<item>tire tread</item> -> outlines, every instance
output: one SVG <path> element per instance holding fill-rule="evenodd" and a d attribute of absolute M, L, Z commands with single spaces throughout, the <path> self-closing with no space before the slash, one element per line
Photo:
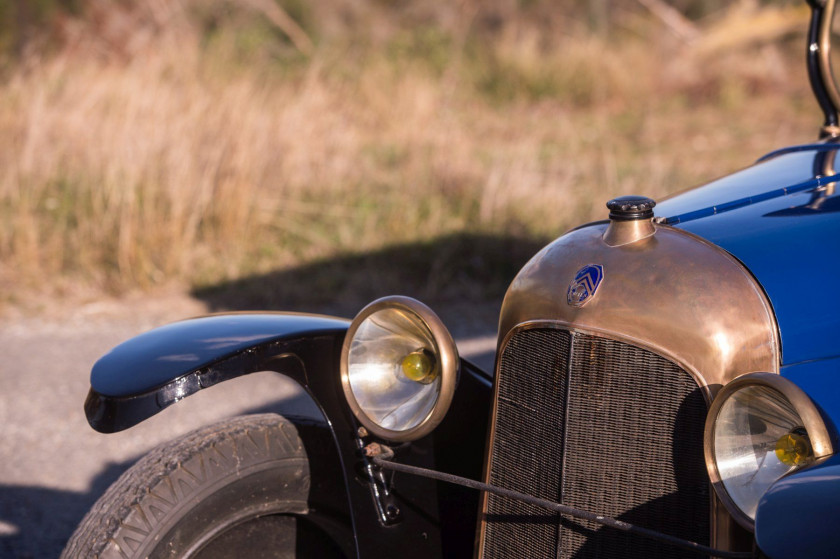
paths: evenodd
<path fill-rule="evenodd" d="M 132 554 L 125 549 L 131 547 L 129 540 L 141 540 L 152 532 L 163 516 L 162 505 L 155 507 L 153 502 L 168 503 L 175 498 L 175 505 L 187 496 L 183 486 L 191 478 L 197 487 L 231 475 L 231 471 L 224 468 L 225 462 L 235 461 L 235 475 L 248 464 L 266 459 L 299 462 L 303 467 L 307 467 L 305 450 L 294 425 L 284 417 L 274 414 L 260 414 L 232 418 L 216 424 L 203 427 L 153 449 L 122 475 L 101 497 L 83 519 L 65 547 L 60 559 L 120 557 L 131 558 Z M 296 487 L 290 487 L 290 501 L 301 500 L 304 508 L 309 487 L 308 467 L 305 475 L 299 479 Z M 213 455 L 221 468 L 211 467 Z M 226 456 L 222 448 L 233 451 L 231 456 Z M 195 462 L 200 466 L 201 472 L 192 467 Z"/>

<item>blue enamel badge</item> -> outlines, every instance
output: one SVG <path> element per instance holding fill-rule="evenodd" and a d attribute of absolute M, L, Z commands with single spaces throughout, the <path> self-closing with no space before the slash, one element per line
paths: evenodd
<path fill-rule="evenodd" d="M 575 276 L 567 291 L 567 303 L 572 306 L 581 307 L 587 303 L 595 294 L 604 276 L 603 270 L 603 266 L 590 264 L 580 269 Z"/>

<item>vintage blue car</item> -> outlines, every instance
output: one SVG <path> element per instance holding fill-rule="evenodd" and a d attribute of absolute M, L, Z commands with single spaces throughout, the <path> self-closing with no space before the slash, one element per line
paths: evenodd
<path fill-rule="evenodd" d="M 836 454 L 840 416 L 840 296 L 840 194 L 836 193 L 840 95 L 831 75 L 829 43 L 834 0 L 813 0 L 808 60 L 812 86 L 826 119 L 818 142 L 771 152 L 747 169 L 657 203 L 639 195 L 609 200 L 604 220 L 579 226 L 545 247 L 520 271 L 507 292 L 499 321 L 496 369 L 491 375 L 459 357 L 451 336 L 428 306 L 398 295 L 372 302 L 352 321 L 322 316 L 279 313 L 214 315 L 163 326 L 116 347 L 95 365 L 85 410 L 92 427 L 107 433 L 126 429 L 199 390 L 254 371 L 275 371 L 300 383 L 317 411 L 314 417 L 268 414 L 238 418 L 203 429 L 151 452 L 115 483 L 90 512 L 68 544 L 64 557 L 474 557 L 481 558 L 736 557 L 807 558 L 840 556 L 840 459 Z"/>

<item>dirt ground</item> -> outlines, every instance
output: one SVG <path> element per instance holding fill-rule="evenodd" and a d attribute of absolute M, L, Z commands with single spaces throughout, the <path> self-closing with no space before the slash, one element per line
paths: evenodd
<path fill-rule="evenodd" d="M 87 424 L 82 410 L 90 368 L 100 355 L 127 338 L 155 326 L 206 312 L 205 304 L 180 293 L 150 297 L 140 296 L 56 308 L 34 314 L 8 312 L 0 321 L 0 388 L 0 423 L 4 432 L 0 438 L 0 557 L 27 559 L 56 558 L 86 511 L 121 473 L 152 447 L 208 423 L 244 413 L 266 411 L 281 401 L 294 401 L 301 395 L 298 387 L 268 372 L 227 382 L 224 389 L 213 388 L 197 394 L 128 431 L 111 435 L 96 434 Z M 471 327 L 467 336 L 456 335 L 461 352 L 486 368 L 492 367 L 495 324 L 488 324 L 484 330 Z M 306 401 L 298 400 L 299 414 L 307 411 Z"/>

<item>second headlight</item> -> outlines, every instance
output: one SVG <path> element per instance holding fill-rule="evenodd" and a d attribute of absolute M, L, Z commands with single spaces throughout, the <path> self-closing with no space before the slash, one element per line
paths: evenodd
<path fill-rule="evenodd" d="M 739 523 L 751 530 L 760 498 L 781 477 L 832 452 L 831 443 L 825 426 L 813 403 L 799 388 L 780 376 L 763 373 L 753 373 L 738 378 L 725 387 L 712 404 L 706 426 L 706 460 L 712 482 L 719 496 Z"/>

